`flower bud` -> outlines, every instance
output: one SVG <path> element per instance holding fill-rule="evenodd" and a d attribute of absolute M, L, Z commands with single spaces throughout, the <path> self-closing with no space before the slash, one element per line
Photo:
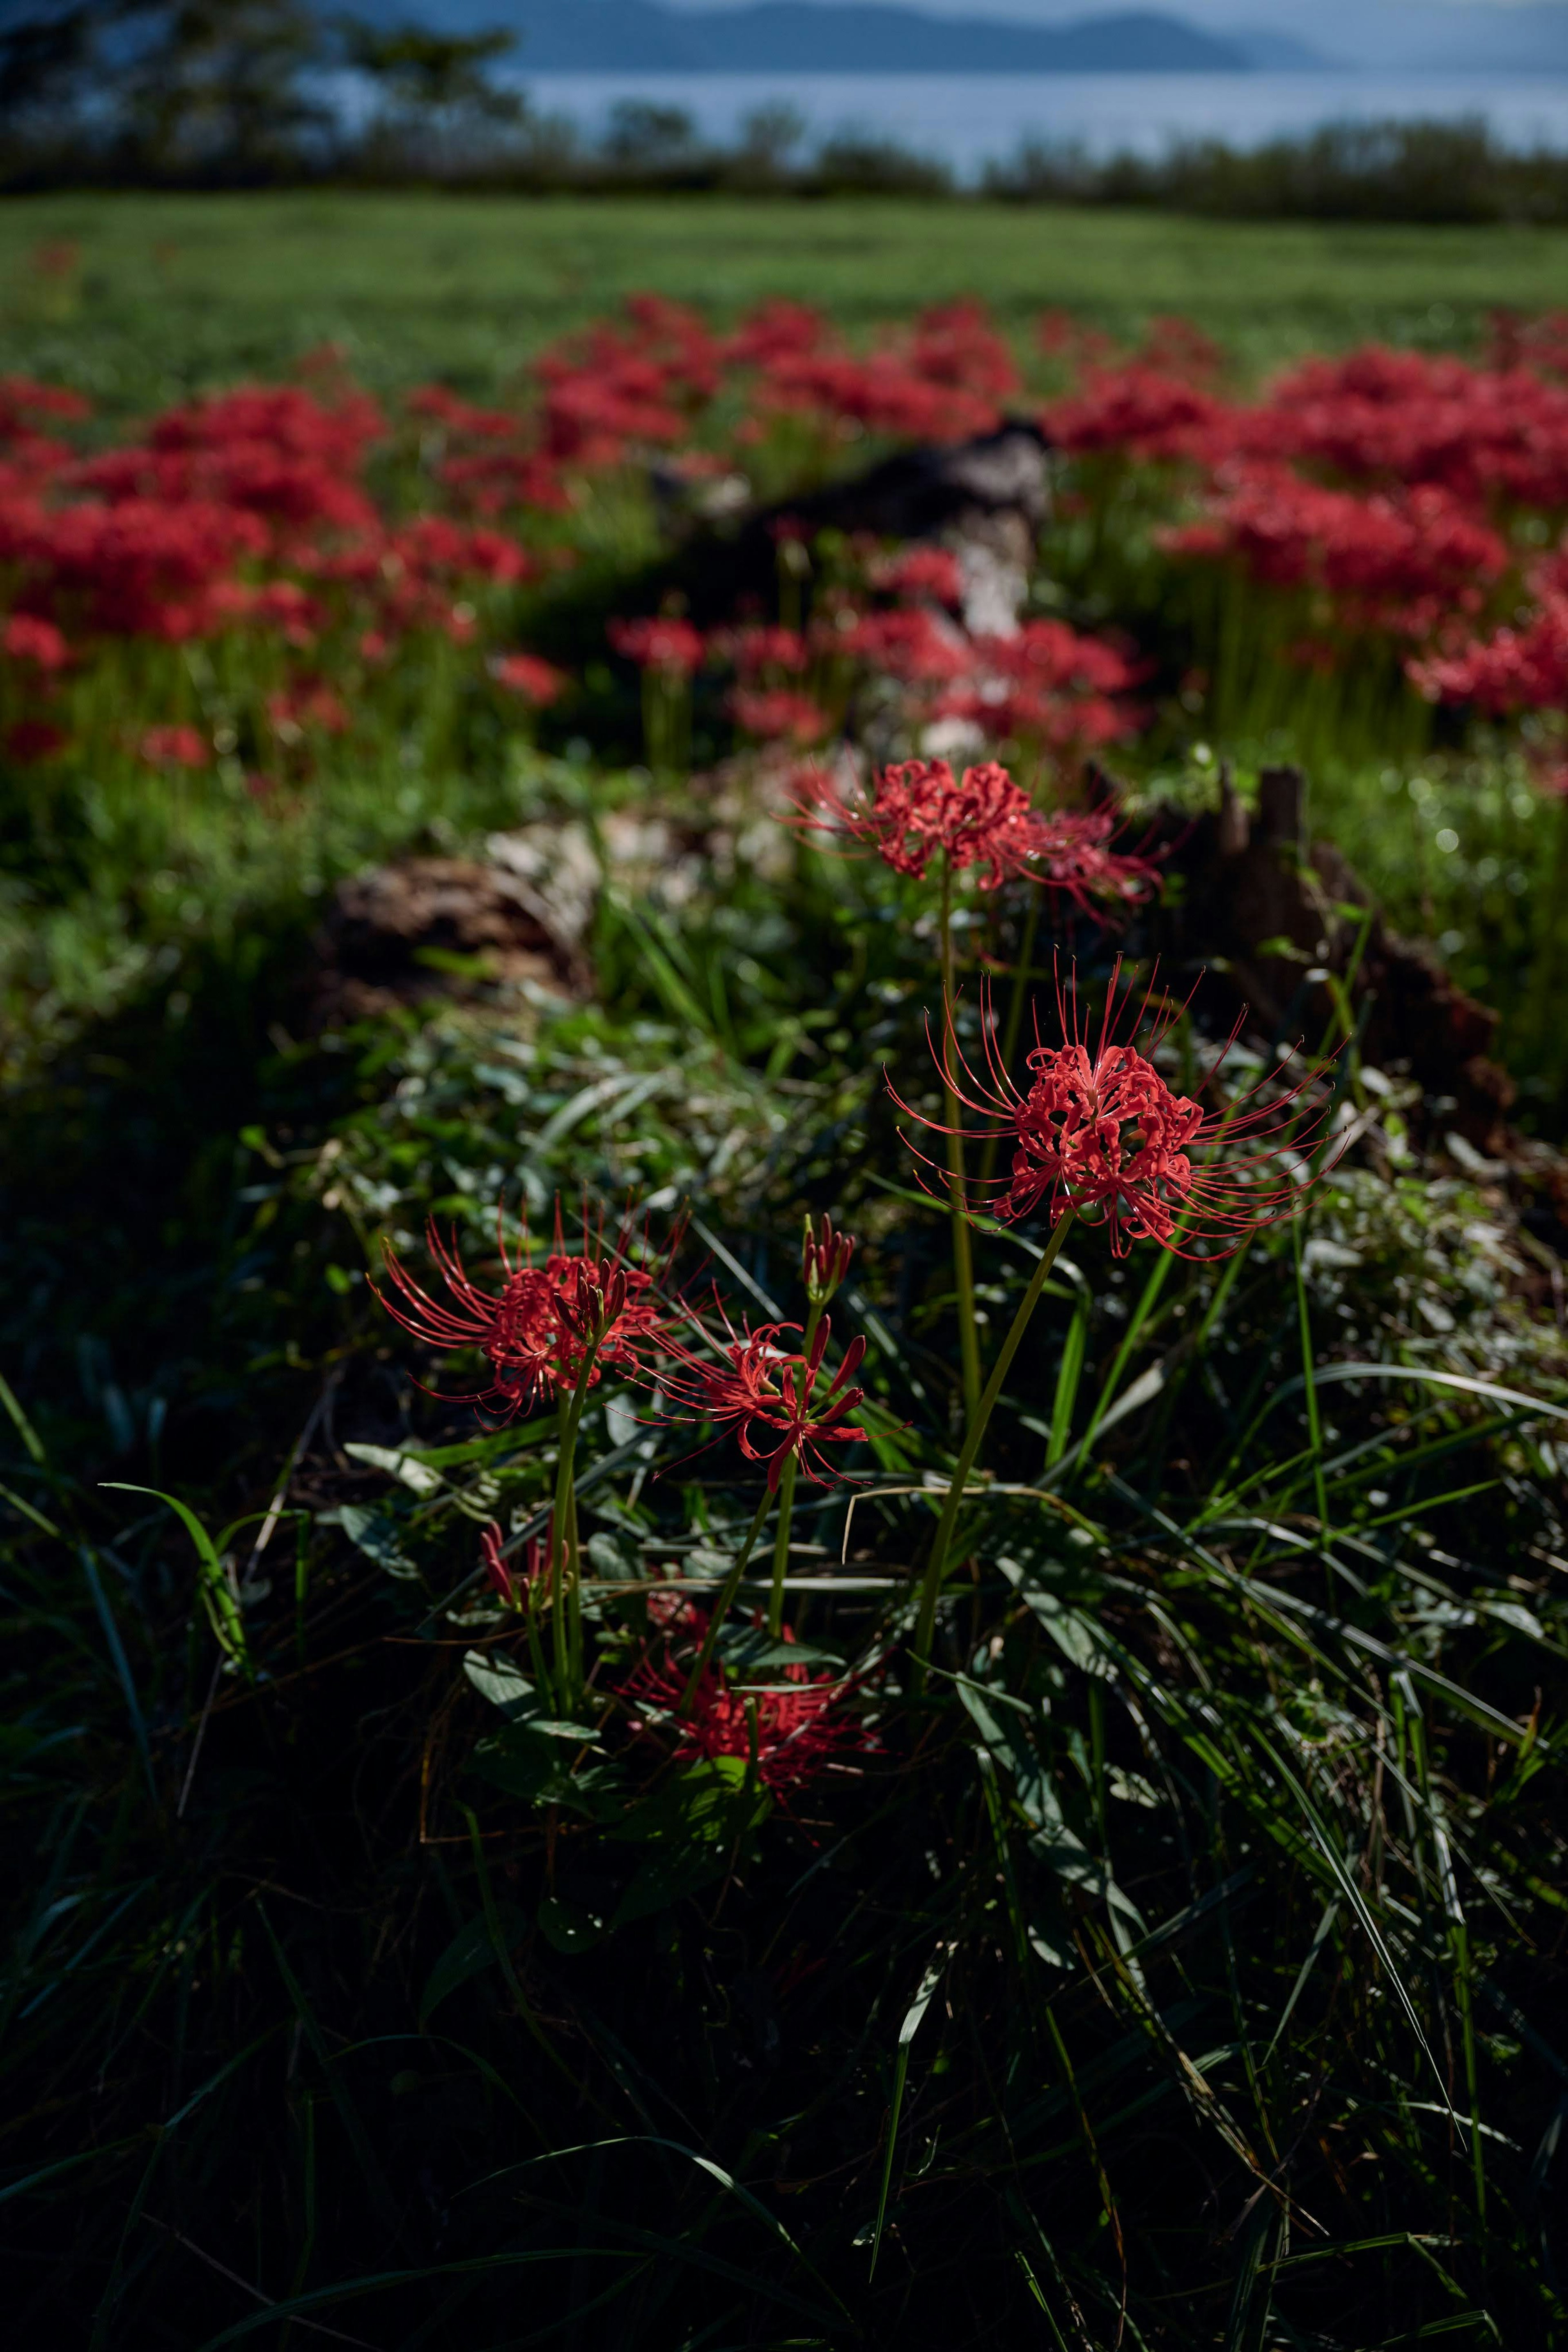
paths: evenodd
<path fill-rule="evenodd" d="M 802 1278 L 809 1300 L 815 1306 L 826 1305 L 844 1280 L 856 1244 L 853 1238 L 835 1230 L 830 1216 L 824 1214 L 816 1228 L 809 1215 L 805 1221 L 802 1262 Z"/>
<path fill-rule="evenodd" d="M 518 1604 L 517 1588 L 511 1573 L 502 1555 L 502 1528 L 493 1521 L 485 1527 L 480 1538 L 480 1557 L 487 1580 L 507 1608 L 516 1608 Z"/>

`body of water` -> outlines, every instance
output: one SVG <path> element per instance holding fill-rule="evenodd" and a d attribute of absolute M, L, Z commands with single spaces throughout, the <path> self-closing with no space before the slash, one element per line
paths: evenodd
<path fill-rule="evenodd" d="M 566 114 L 592 134 L 601 129 L 618 100 L 635 99 L 685 108 L 708 138 L 729 143 L 747 114 L 764 103 L 787 100 L 804 116 L 813 141 L 846 127 L 891 138 L 973 176 L 987 161 L 1009 154 L 1025 137 L 1077 143 L 1095 156 L 1127 151 L 1157 155 L 1176 140 L 1213 136 L 1241 146 L 1345 120 L 1484 118 L 1499 138 L 1512 145 L 1568 148 L 1568 77 L 1253 72 L 1216 75 L 1166 73 L 1044 76 L 536 75 L 523 78 L 539 110 Z"/>

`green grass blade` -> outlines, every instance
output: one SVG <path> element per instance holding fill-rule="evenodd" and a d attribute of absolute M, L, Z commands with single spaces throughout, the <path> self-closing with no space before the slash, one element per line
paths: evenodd
<path fill-rule="evenodd" d="M 939 1983 L 948 1958 L 948 1947 L 940 1945 L 925 1974 L 900 2028 L 884 2157 L 876 2218 L 873 2233 L 869 2276 L 874 2278 L 884 2224 L 895 2157 L 898 2128 L 911 2050 L 915 2036 Z"/>
<path fill-rule="evenodd" d="M 89 1547 L 82 1545 L 78 1549 L 115 1670 L 124 1694 L 150 1796 L 156 1803 L 157 1790 L 146 1727 L 127 1654 L 100 1580 L 94 1558 Z"/>

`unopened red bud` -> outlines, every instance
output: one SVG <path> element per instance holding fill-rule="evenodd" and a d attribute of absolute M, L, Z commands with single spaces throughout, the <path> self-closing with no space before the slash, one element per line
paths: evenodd
<path fill-rule="evenodd" d="M 517 1607 L 517 1598 L 515 1582 L 502 1553 L 502 1530 L 494 1521 L 484 1528 L 480 1540 L 481 1561 L 488 1582 L 507 1607 Z"/>

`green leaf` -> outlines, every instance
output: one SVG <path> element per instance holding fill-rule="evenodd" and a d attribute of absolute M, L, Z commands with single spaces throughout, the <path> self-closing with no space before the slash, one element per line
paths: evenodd
<path fill-rule="evenodd" d="M 426 1983 L 417 2015 L 422 2030 L 437 2007 L 465 1983 L 497 1961 L 488 1922 L 482 1915 L 462 1928 L 436 1962 Z M 497 1901 L 495 1911 L 505 1941 L 509 1947 L 520 1941 L 526 1931 L 526 1919 L 520 1908 L 513 1903 Z"/>
<path fill-rule="evenodd" d="M 561 1896 L 546 1896 L 540 1903 L 537 1916 L 539 1931 L 555 1950 L 570 1956 L 591 1948 L 603 1937 L 604 1921 Z"/>
<path fill-rule="evenodd" d="M 476 1691 L 509 1721 L 519 1722 L 538 1712 L 539 1701 L 535 1686 L 507 1656 L 470 1650 L 463 1660 L 464 1675 Z"/>
<path fill-rule="evenodd" d="M 877 2215 L 872 2240 L 870 2275 L 874 2275 L 884 2224 L 895 2155 L 896 2138 L 913 2042 L 946 1968 L 949 1947 L 940 1944 L 927 1969 L 902 2023 L 899 2033 L 894 2085 Z"/>
<path fill-rule="evenodd" d="M 348 1443 L 341 1448 L 350 1457 L 383 1471 L 395 1477 L 418 1496 L 426 1497 L 441 1491 L 445 1483 L 434 1467 L 416 1454 L 402 1449 L 389 1449 L 363 1443 Z"/>
<path fill-rule="evenodd" d="M 611 1820 L 624 1803 L 624 1780 L 618 1764 L 601 1763 L 570 1770 L 555 1729 L 540 1736 L 530 1724 L 517 1724 L 477 1743 L 471 1759 L 472 1768 L 494 1785 L 532 1805 L 559 1804 L 598 1821 Z"/>
<path fill-rule="evenodd" d="M 784 1642 L 770 1635 L 766 1629 L 732 1622 L 722 1628 L 715 1647 L 731 1675 L 796 1666 L 827 1667 L 836 1671 L 842 1669 L 843 1660 L 839 1653 L 822 1646 L 798 1641 Z"/>
<path fill-rule="evenodd" d="M 319 1524 L 340 1525 L 356 1548 L 387 1573 L 399 1580 L 417 1580 L 421 1572 L 402 1549 L 402 1531 L 396 1517 L 383 1508 L 356 1505 L 345 1505 L 321 1515 Z"/>
<path fill-rule="evenodd" d="M 213 1629 L 221 1647 L 251 1678 L 255 1678 L 242 1615 L 218 1550 L 205 1528 L 183 1500 L 165 1492 L 126 1482 L 101 1482 L 106 1489 L 145 1494 L 162 1502 L 177 1514 L 196 1545 L 201 1571 L 200 1580 Z"/>
<path fill-rule="evenodd" d="M 744 1758 L 726 1756 L 699 1762 L 667 1780 L 658 1790 L 637 1804 L 609 1832 L 613 1837 L 637 1843 L 690 1844 L 731 1843 L 766 1817 L 772 1801 L 750 1776 Z"/>
<path fill-rule="evenodd" d="M 28 1417 L 6 1381 L 0 1375 L 0 1403 L 11 1420 L 32 1460 L 40 1466 L 46 1462 L 45 1450 Z"/>
<path fill-rule="evenodd" d="M 667 1849 L 662 1846 L 652 1849 L 643 1858 L 617 1906 L 612 1923 L 612 1931 L 665 1909 L 721 1877 L 727 1864 L 724 1848 Z"/>

